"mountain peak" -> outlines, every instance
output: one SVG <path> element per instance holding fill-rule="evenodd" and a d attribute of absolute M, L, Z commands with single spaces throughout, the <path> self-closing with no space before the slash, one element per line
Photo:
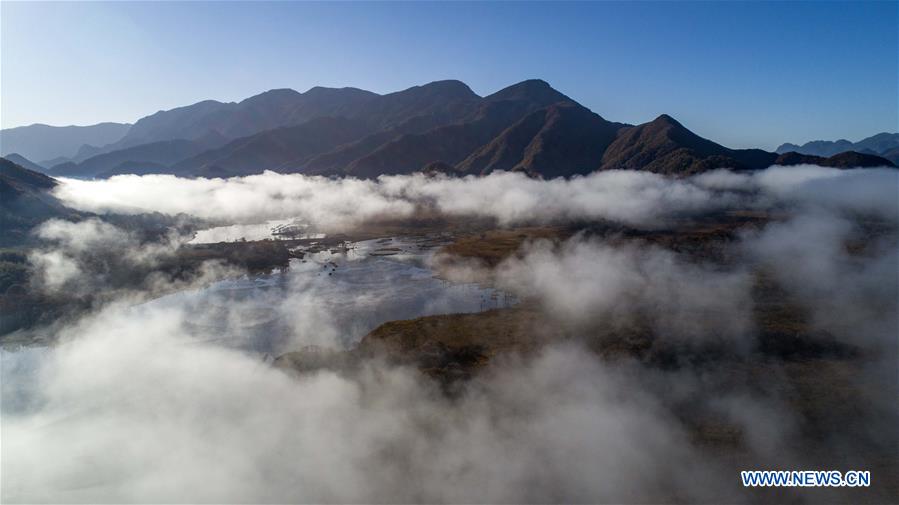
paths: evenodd
<path fill-rule="evenodd" d="M 290 88 L 276 88 L 258 94 L 245 99 L 238 103 L 245 105 L 269 101 L 278 101 L 295 99 L 302 94 Z"/>
<path fill-rule="evenodd" d="M 878 140 L 891 139 L 895 139 L 899 138 L 899 133 L 881 132 L 862 140 L 862 141 L 869 140 L 867 141 Z"/>
<path fill-rule="evenodd" d="M 476 98 L 477 96 L 469 86 L 460 80 L 449 79 L 451 80 L 440 80 L 431 82 L 421 86 L 420 88 L 424 90 L 429 90 L 465 98 Z"/>
<path fill-rule="evenodd" d="M 652 121 L 624 130 L 609 147 L 604 154 L 602 170 L 614 169 L 645 170 L 657 173 L 682 176 L 693 174 L 717 168 L 755 169 L 770 165 L 776 155 L 758 150 L 732 150 L 699 136 L 691 131 L 667 114 L 662 114 Z"/>
<path fill-rule="evenodd" d="M 301 94 L 307 97 L 316 97 L 334 95 L 344 93 L 372 96 L 377 96 L 377 93 L 354 87 L 334 87 L 314 86 Z"/>
<path fill-rule="evenodd" d="M 257 95 L 256 96 L 268 95 L 272 96 L 283 95 L 288 96 L 286 95 L 292 96 L 301 94 L 295 90 L 291 88 L 273 88 Z"/>
<path fill-rule="evenodd" d="M 463 100 L 476 100 L 480 98 L 463 82 L 456 80 L 439 80 L 416 86 L 411 87 L 404 90 L 381 95 L 387 102 L 413 100 L 425 100 L 429 101 L 438 100 L 446 100 L 450 101 Z"/>
<path fill-rule="evenodd" d="M 38 164 L 33 162 L 29 160 L 23 156 L 17 153 L 11 153 L 4 156 L 5 159 L 17 165 L 32 171 L 40 173 L 44 173 L 46 169 Z"/>
<path fill-rule="evenodd" d="M 518 87 L 518 88 L 541 89 L 553 89 L 550 84 L 546 81 L 542 79 L 527 79 L 508 87 L 513 88 Z"/>
<path fill-rule="evenodd" d="M 651 124 L 662 125 L 668 125 L 683 128 L 683 125 L 676 120 L 671 116 L 667 114 L 661 114 L 651 122 Z"/>
<path fill-rule="evenodd" d="M 432 81 L 423 85 L 424 86 L 439 86 L 454 87 L 464 89 L 469 89 L 467 85 L 463 81 L 456 79 L 444 79 Z"/>
<path fill-rule="evenodd" d="M 547 106 L 557 102 L 564 101 L 575 102 L 572 99 L 551 87 L 546 81 L 539 79 L 529 79 L 509 86 L 484 98 L 489 101 L 514 100 L 528 100 L 543 106 Z"/>

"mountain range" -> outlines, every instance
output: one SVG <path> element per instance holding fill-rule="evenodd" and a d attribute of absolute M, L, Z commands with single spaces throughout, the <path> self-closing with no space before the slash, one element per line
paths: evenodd
<path fill-rule="evenodd" d="M 101 123 L 90 126 L 67 126 L 61 127 L 38 124 L 0 130 L 0 157 L 16 153 L 45 167 L 49 167 L 60 162 L 81 156 L 88 157 L 96 153 L 97 146 L 102 146 L 118 141 L 127 133 L 131 125 L 118 123 Z"/>
<path fill-rule="evenodd" d="M 827 157 L 846 152 L 853 151 L 860 153 L 880 156 L 890 160 L 895 164 L 899 164 L 899 133 L 891 133 L 883 132 L 854 143 L 844 139 L 833 141 L 816 140 L 800 145 L 788 143 L 783 144 L 776 149 L 778 153 L 796 152 L 802 154 Z"/>
<path fill-rule="evenodd" d="M 79 148 L 73 138 L 50 147 L 56 137 L 49 135 L 37 151 L 41 154 L 76 151 L 70 159 L 31 163 L 36 138 L 49 127 L 38 128 L 30 138 L 23 133 L 34 126 L 3 131 L 4 149 L 17 164 L 55 176 L 91 178 L 130 173 L 166 173 L 184 176 L 226 177 L 259 173 L 263 171 L 371 178 L 387 174 L 404 174 L 420 171 L 481 175 L 499 170 L 519 171 L 535 177 L 550 178 L 614 169 L 644 170 L 671 175 L 688 175 L 718 168 L 757 169 L 774 164 L 818 163 L 839 166 L 855 162 L 862 166 L 893 165 L 878 155 L 888 154 L 897 134 L 882 134 L 853 145 L 860 153 L 828 161 L 840 148 L 814 151 L 812 147 L 773 153 L 757 149 L 730 149 L 695 134 L 665 113 L 649 123 L 633 125 L 609 121 L 538 79 L 520 82 L 482 98 L 459 80 L 438 81 L 383 95 L 355 88 L 313 88 L 303 93 L 288 89 L 271 90 L 238 102 L 225 103 L 209 100 L 149 115 L 130 125 L 105 126 L 106 144 L 96 135 L 88 139 L 87 132 L 97 133 L 99 125 L 78 131 Z M 30 140 L 31 144 L 19 142 L 11 133 Z"/>

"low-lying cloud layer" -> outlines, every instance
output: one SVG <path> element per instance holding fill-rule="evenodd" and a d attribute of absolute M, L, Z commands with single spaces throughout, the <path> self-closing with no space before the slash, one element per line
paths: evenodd
<path fill-rule="evenodd" d="M 186 238 L 172 234 L 159 241 L 143 242 L 133 234 L 99 219 L 89 219 L 77 222 L 54 219 L 45 222 L 34 231 L 45 245 L 31 252 L 29 259 L 38 275 L 33 279 L 40 289 L 52 292 L 64 289 L 84 293 L 97 289 L 107 289 L 112 287 L 104 276 L 114 269 L 153 268 L 162 259 L 172 256 L 180 245 L 186 242 Z"/>
<path fill-rule="evenodd" d="M 115 300 L 126 296 L 135 301 L 175 290 L 201 284 L 239 273 L 217 260 L 205 261 L 189 268 L 179 262 L 177 255 L 180 249 L 191 238 L 172 231 L 165 235 L 147 239 L 129 231 L 96 218 L 90 218 L 76 223 L 57 219 L 47 220 L 34 231 L 35 235 L 41 239 L 41 245 L 31 250 L 27 256 L 33 272 L 30 281 L 32 291 L 52 296 L 60 295 L 97 302 Z"/>
<path fill-rule="evenodd" d="M 545 181 L 529 178 L 519 173 L 497 173 L 484 177 L 449 178 L 418 175 L 381 177 L 377 181 L 327 178 L 268 172 L 263 174 L 229 179 L 183 179 L 167 175 L 125 175 L 97 181 L 66 180 L 55 192 L 64 202 L 78 209 L 96 212 L 137 213 L 155 211 L 170 214 L 183 213 L 202 218 L 240 222 L 262 222 L 272 219 L 298 218 L 322 229 L 351 226 L 380 216 L 407 217 L 422 205 L 447 214 L 492 217 L 505 224 L 605 219 L 636 226 L 663 227 L 670 218 L 721 209 L 784 203 L 812 205 L 876 214 L 894 221 L 899 220 L 899 205 L 896 201 L 899 171 L 888 169 L 841 170 L 811 166 L 775 167 L 748 175 L 718 171 L 686 179 L 672 179 L 646 172 L 622 171 L 597 172 L 586 177 Z"/>
<path fill-rule="evenodd" d="M 497 174 L 479 180 L 388 176 L 377 181 L 330 180 L 272 173 L 230 180 L 185 180 L 167 176 L 124 176 L 97 182 L 68 181 L 58 192 L 65 201 L 90 211 L 189 213 L 199 217 L 243 221 L 298 217 L 321 227 L 354 225 L 379 216 L 408 216 L 420 205 L 452 214 L 492 217 L 503 223 L 604 219 L 640 226 L 663 226 L 668 217 L 737 207 L 776 211 L 779 218 L 728 243 L 732 261 L 722 263 L 639 243 L 576 235 L 564 244 L 533 243 L 489 272 L 497 285 L 538 306 L 548 320 L 546 340 L 562 334 L 578 337 L 550 345 L 531 357 L 503 356 L 451 398 L 417 371 L 372 360 L 352 372 L 323 370 L 295 377 L 272 367 L 257 355 L 205 342 L 197 322 L 222 317 L 221 309 L 175 303 L 113 303 L 59 331 L 60 344 L 31 362 L 25 354 L 3 352 L 2 502 L 366 503 L 393 502 L 515 503 L 528 502 L 634 503 L 639 502 L 857 501 L 872 498 L 850 489 L 799 489 L 768 495 L 739 487 L 739 469 L 790 468 L 895 469 L 896 425 L 897 246 L 896 171 L 801 167 L 748 174 L 716 172 L 681 181 L 633 172 L 598 174 L 575 180 L 538 181 L 515 174 Z M 140 244 L 100 220 L 75 224 L 50 221 L 39 232 L 49 244 L 32 258 L 48 286 L 68 289 L 98 278 L 84 263 L 111 244 L 128 244 L 135 252 L 121 254 L 124 263 L 151 265 L 179 243 Z M 753 290 L 761 277 L 773 280 L 808 319 L 809 339 L 836 340 L 862 354 L 861 361 L 753 361 L 759 350 Z M 599 328 L 627 327 L 639 321 L 661 338 L 686 344 L 714 342 L 736 352 L 728 361 L 665 368 L 631 359 L 604 362 L 582 344 Z M 296 282 L 277 306 L 296 347 L 346 342 L 335 323 L 333 292 L 314 282 Z M 797 375 L 840 384 L 828 397 L 807 399 Z M 225 337 L 244 338 L 252 321 L 224 325 Z M 696 442 L 697 432 L 724 443 L 708 448 Z M 341 301 L 342 308 L 374 303 L 359 292 L 357 303 Z"/>
<path fill-rule="evenodd" d="M 708 264 L 694 264 L 667 250 L 643 244 L 609 245 L 597 240 L 580 240 L 576 238 L 556 248 L 545 242 L 531 246 L 521 258 L 512 258 L 499 266 L 496 275 L 498 285 L 504 289 L 538 299 L 550 314 L 566 323 L 582 326 L 600 324 L 608 330 L 642 324 L 655 328 L 664 338 L 684 342 L 699 340 L 717 339 L 737 348 L 748 343 L 752 303 L 750 293 L 752 279 L 743 268 L 725 269 Z"/>
<path fill-rule="evenodd" d="M 716 470 L 691 450 L 685 436 L 654 397 L 642 392 L 638 377 L 608 369 L 577 349 L 550 350 L 533 364 L 509 366 L 459 400 L 448 402 L 410 371 L 372 364 L 357 377 L 349 378 L 325 371 L 296 380 L 244 354 L 190 342 L 182 325 L 189 316 L 176 310 L 140 316 L 109 310 L 68 333 L 74 340 L 57 348 L 40 372 L 41 390 L 36 411 L 4 416 L 3 502 L 294 502 L 513 502 L 663 500 L 673 492 L 672 482 L 710 478 Z M 708 492 L 698 485 L 686 498 L 699 501 Z"/>

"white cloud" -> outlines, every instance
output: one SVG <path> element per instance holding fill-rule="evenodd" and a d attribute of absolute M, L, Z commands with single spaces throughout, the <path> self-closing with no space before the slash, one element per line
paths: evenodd
<path fill-rule="evenodd" d="M 447 214 L 493 217 L 502 224 L 597 219 L 605 219 L 642 227 L 663 227 L 673 217 L 726 208 L 766 205 L 772 203 L 825 205 L 834 209 L 876 213 L 893 220 L 899 219 L 899 171 L 888 169 L 866 169 L 844 170 L 806 166 L 772 168 L 754 173 L 713 172 L 686 179 L 673 179 L 647 172 L 607 171 L 571 179 L 535 180 L 518 173 L 496 173 L 483 177 L 452 178 L 417 175 L 382 177 L 375 181 L 346 178 L 338 180 L 272 172 L 228 179 L 181 179 L 171 175 L 119 176 L 106 180 L 89 181 L 67 180 L 55 192 L 68 205 L 86 211 L 132 213 L 155 211 L 170 214 L 186 213 L 197 217 L 243 223 L 298 217 L 322 229 L 347 227 L 381 216 L 408 217 L 420 206 L 432 207 Z"/>
<path fill-rule="evenodd" d="M 595 240 L 585 240 L 575 237 L 557 249 L 545 242 L 536 244 L 525 250 L 521 258 L 514 257 L 500 264 L 496 276 L 498 285 L 521 296 L 539 300 L 545 307 L 548 314 L 566 324 L 612 328 L 632 327 L 636 324 L 644 324 L 657 331 L 660 338 L 685 342 L 718 340 L 734 350 L 751 348 L 750 323 L 752 304 L 750 295 L 751 277 L 742 267 L 727 269 L 713 265 L 692 263 L 672 252 L 654 246 L 638 243 L 614 246 Z"/>
<path fill-rule="evenodd" d="M 698 500 L 712 491 L 689 481 L 715 469 L 703 463 L 688 445 L 686 436 L 653 396 L 628 379 L 627 371 L 605 367 L 576 348 L 550 349 L 532 364 L 508 365 L 454 402 L 443 398 L 413 371 L 372 364 L 355 377 L 324 371 L 294 379 L 248 355 L 191 341 L 186 323 L 195 316 L 175 308 L 135 311 L 115 306 L 70 328 L 36 374 L 41 394 L 34 410 L 4 413 L 3 502 L 322 502 L 619 501 L 625 499 L 661 500 L 674 491 Z"/>
<path fill-rule="evenodd" d="M 415 371 L 370 361 L 358 372 L 324 371 L 293 378 L 263 363 L 260 357 L 202 342 L 197 322 L 224 317 L 223 337 L 246 338 L 248 332 L 238 308 L 157 303 L 131 307 L 114 303 L 61 331 L 60 344 L 47 352 L 32 375 L 21 373 L 20 354 L 3 352 L 4 365 L 33 397 L 3 406 L 2 502 L 590 502 L 741 501 L 735 466 L 692 443 L 682 412 L 715 411 L 742 430 L 746 450 L 737 464 L 803 462 L 803 451 L 786 451 L 783 441 L 802 446 L 795 434 L 797 413 L 786 401 L 734 383 L 729 364 L 696 372 L 666 372 L 636 363 L 607 364 L 577 346 L 550 346 L 532 360 L 500 359 L 455 398 L 447 398 Z M 66 202 L 87 210 L 179 212 L 237 222 L 297 217 L 322 227 L 352 225 L 382 215 L 408 216 L 420 205 L 456 215 L 490 216 L 503 223 L 606 219 L 639 226 L 663 226 L 670 217 L 738 206 L 779 209 L 793 216 L 742 237 L 735 264 L 723 266 L 697 262 L 669 251 L 638 244 L 616 245 L 578 237 L 559 247 L 536 243 L 494 271 L 499 286 L 536 300 L 551 317 L 580 331 L 630 322 L 634 314 L 645 317 L 659 336 L 686 342 L 717 340 L 739 349 L 751 347 L 750 268 L 765 267 L 813 316 L 813 323 L 865 348 L 895 350 L 896 260 L 895 228 L 873 238 L 858 224 L 858 214 L 883 218 L 876 224 L 895 227 L 895 171 L 868 170 L 840 171 L 802 167 L 745 174 L 718 172 L 677 180 L 636 172 L 608 172 L 572 180 L 537 181 L 517 174 L 496 174 L 480 179 L 386 177 L 376 181 L 332 180 L 271 173 L 229 180 L 186 180 L 168 176 L 123 176 L 104 181 L 67 181 L 57 192 Z M 84 265 L 101 251 L 147 266 L 179 242 L 141 245 L 125 232 L 96 220 L 79 223 L 49 222 L 38 233 L 51 244 L 32 258 L 57 288 L 87 276 Z M 274 310 L 284 319 L 297 344 L 345 342 L 335 324 L 333 294 L 314 283 L 297 282 Z M 893 369 L 868 362 L 857 379 L 871 396 L 888 398 L 873 415 L 866 411 L 855 420 L 867 434 L 895 425 L 895 396 L 884 384 Z M 756 381 L 781 386 L 779 370 L 769 364 L 772 374 Z M 862 241 L 863 252 L 850 254 L 846 245 Z M 859 433 L 846 428 L 848 441 Z"/>

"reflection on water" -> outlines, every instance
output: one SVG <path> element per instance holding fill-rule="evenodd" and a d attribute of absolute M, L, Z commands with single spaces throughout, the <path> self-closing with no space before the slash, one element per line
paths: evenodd
<path fill-rule="evenodd" d="M 436 314 L 474 312 L 515 303 L 511 296 L 474 284 L 455 284 L 436 278 L 426 264 L 429 252 L 417 242 L 391 239 L 361 242 L 347 249 L 317 251 L 306 255 L 303 260 L 293 260 L 288 270 L 267 276 L 218 282 L 202 290 L 176 293 L 145 304 L 143 310 L 169 306 L 186 308 L 188 313 L 198 315 L 189 322 L 191 332 L 200 339 L 253 351 L 274 354 L 312 344 L 345 347 L 355 343 L 382 322 Z"/>
<path fill-rule="evenodd" d="M 215 227 L 197 231 L 190 244 L 204 244 L 224 242 L 232 242 L 241 240 L 252 241 L 271 239 L 290 239 L 323 238 L 324 234 L 312 233 L 308 226 L 293 219 L 285 219 L 283 220 L 272 220 L 256 224 L 238 224 Z"/>

